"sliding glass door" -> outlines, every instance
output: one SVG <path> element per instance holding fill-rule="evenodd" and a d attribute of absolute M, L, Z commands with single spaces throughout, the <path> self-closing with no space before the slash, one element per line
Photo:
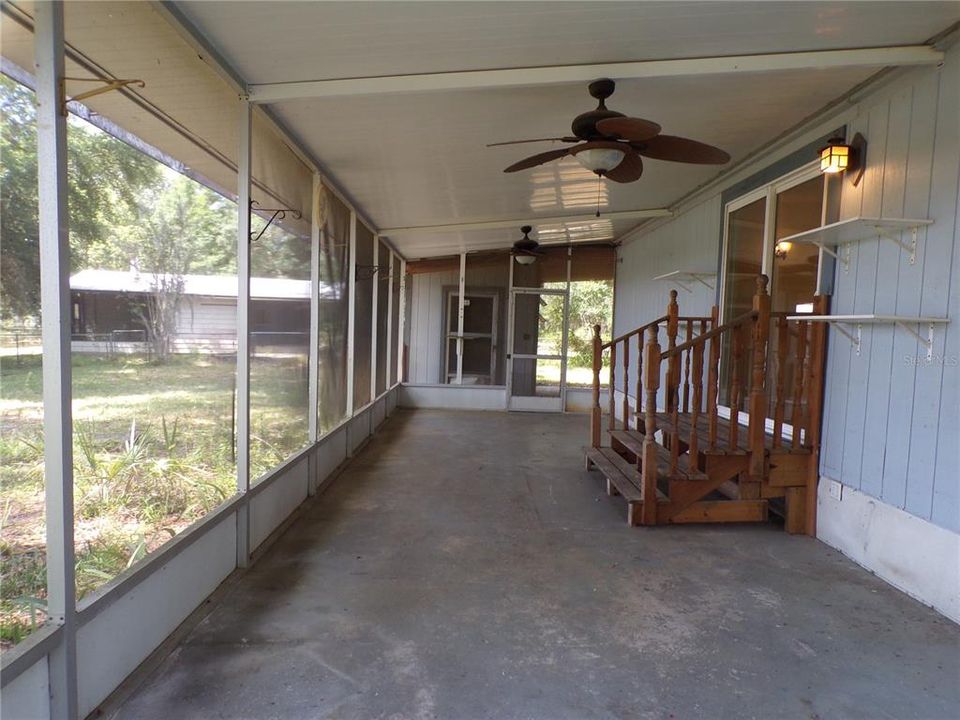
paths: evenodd
<path fill-rule="evenodd" d="M 775 313 L 799 314 L 812 311 L 814 297 L 817 292 L 823 256 L 815 246 L 794 245 L 781 239 L 828 223 L 834 210 L 827 178 L 811 166 L 751 192 L 729 203 L 726 208 L 723 265 L 721 284 L 721 322 L 728 322 L 752 309 L 757 277 L 761 272 L 769 277 L 768 290 L 771 296 L 771 310 Z M 744 335 L 738 349 L 729 341 L 721 347 L 721 373 L 720 402 L 729 407 L 733 401 L 734 385 L 740 385 L 738 409 L 745 411 L 751 352 L 750 337 Z M 777 348 L 776 328 L 774 323 L 768 348 Z"/>

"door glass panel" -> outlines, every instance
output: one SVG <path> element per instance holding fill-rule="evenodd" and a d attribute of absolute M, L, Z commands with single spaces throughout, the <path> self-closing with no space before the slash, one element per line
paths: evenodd
<path fill-rule="evenodd" d="M 515 299 L 514 354 L 558 356 L 562 353 L 564 296 L 560 294 L 541 295 L 535 294 L 516 294 Z"/>
<path fill-rule="evenodd" d="M 464 308 L 463 337 L 462 384 L 478 384 L 487 385 L 494 384 L 497 314 L 498 297 L 494 295 L 477 295 L 465 294 Z M 447 363 L 447 382 L 453 384 L 457 383 L 457 335 L 459 298 L 458 294 L 450 294 L 448 302 Z"/>
<path fill-rule="evenodd" d="M 824 176 L 819 176 L 779 193 L 776 201 L 775 242 L 770 288 L 771 308 L 774 312 L 809 313 L 813 311 L 813 300 L 816 293 L 819 251 L 816 246 L 778 242 L 782 238 L 821 226 Z M 798 368 L 795 359 L 790 351 L 793 347 L 789 339 L 785 340 L 787 348 L 784 358 L 779 356 L 780 339 L 778 322 L 771 324 L 768 348 L 768 366 L 778 373 L 783 364 L 784 388 L 792 388 Z M 767 413 L 772 414 L 777 402 L 776 383 L 770 382 L 768 390 L 769 407 Z M 788 390 L 784 399 L 784 410 L 786 417 L 792 417 L 793 407 L 791 394 Z"/>
<path fill-rule="evenodd" d="M 730 213 L 728 219 L 727 252 L 723 305 L 725 322 L 750 310 L 756 287 L 756 277 L 762 270 L 762 263 L 765 209 L 765 199 L 761 198 Z"/>
<path fill-rule="evenodd" d="M 770 287 L 772 311 L 811 312 L 816 286 L 819 252 L 816 246 L 778 242 L 783 238 L 818 227 L 821 223 L 824 175 L 819 176 L 778 194 L 776 203 L 775 246 Z"/>
<path fill-rule="evenodd" d="M 723 306 L 723 321 L 726 322 L 751 310 L 756 287 L 756 279 L 762 270 L 765 211 L 765 198 L 761 198 L 728 214 L 727 243 L 727 254 L 725 272 Z M 748 376 L 749 362 L 749 352 L 742 352 L 734 368 L 731 343 L 724 340 L 722 347 L 720 390 L 720 403 L 730 406 L 733 385 L 738 381 L 741 388 L 739 407 L 744 410 L 746 394 L 743 390 Z"/>

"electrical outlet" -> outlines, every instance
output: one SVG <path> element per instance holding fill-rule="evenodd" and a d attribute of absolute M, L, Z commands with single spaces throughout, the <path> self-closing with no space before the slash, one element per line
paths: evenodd
<path fill-rule="evenodd" d="M 830 480 L 829 489 L 829 493 L 830 497 L 837 501 L 842 501 L 842 496 L 843 484 L 835 480 Z"/>

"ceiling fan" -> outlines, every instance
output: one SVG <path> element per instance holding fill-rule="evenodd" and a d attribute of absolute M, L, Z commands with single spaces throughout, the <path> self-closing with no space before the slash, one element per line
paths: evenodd
<path fill-rule="evenodd" d="M 601 78 L 588 85 L 589 94 L 599 101 L 597 109 L 579 115 L 572 121 L 572 136 L 492 143 L 488 147 L 532 142 L 557 141 L 575 144 L 571 147 L 552 150 L 533 155 L 508 166 L 503 172 L 510 173 L 526 169 L 571 155 L 585 168 L 598 175 L 619 183 L 629 183 L 639 179 L 644 171 L 641 156 L 662 160 L 699 164 L 724 164 L 730 160 L 729 154 L 718 148 L 682 137 L 660 134 L 661 126 L 648 120 L 629 117 L 607 108 L 604 101 L 615 91 L 615 81 Z"/>
<path fill-rule="evenodd" d="M 526 225 L 519 228 L 523 234 L 522 238 L 514 243 L 511 253 L 518 264 L 525 265 L 535 262 L 537 257 L 541 256 L 545 253 L 539 249 L 539 243 L 528 236 L 532 230 L 532 226 Z"/>

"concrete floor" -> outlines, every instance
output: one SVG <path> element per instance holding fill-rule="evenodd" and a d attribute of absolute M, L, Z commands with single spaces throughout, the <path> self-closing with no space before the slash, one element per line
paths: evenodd
<path fill-rule="evenodd" d="M 882 582 L 821 543 L 767 526 L 628 528 L 622 500 L 603 495 L 600 478 L 582 470 L 581 448 L 587 429 L 585 416 L 401 410 L 329 490 L 282 537 L 121 709 L 118 717 L 163 720 L 197 718 L 497 718 L 585 719 L 590 718 L 956 718 L 960 712 L 960 628 Z"/>

